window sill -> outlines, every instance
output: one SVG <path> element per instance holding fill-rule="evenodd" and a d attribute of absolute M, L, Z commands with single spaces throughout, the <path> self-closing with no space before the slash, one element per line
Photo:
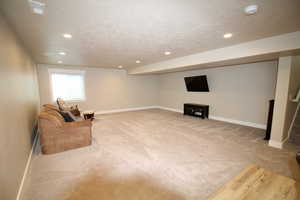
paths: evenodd
<path fill-rule="evenodd" d="M 86 101 L 86 99 L 81 99 L 83 100 L 64 100 L 64 102 L 69 103 L 82 103 Z M 52 102 L 56 104 L 58 102 L 55 100 Z"/>

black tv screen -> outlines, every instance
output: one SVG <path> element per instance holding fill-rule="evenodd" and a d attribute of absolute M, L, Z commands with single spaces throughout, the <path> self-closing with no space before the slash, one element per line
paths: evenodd
<path fill-rule="evenodd" d="M 196 76 L 188 77 L 184 77 L 185 82 L 187 90 L 187 91 L 192 92 L 209 92 L 209 89 L 206 75 L 201 75 L 203 76 Z"/>

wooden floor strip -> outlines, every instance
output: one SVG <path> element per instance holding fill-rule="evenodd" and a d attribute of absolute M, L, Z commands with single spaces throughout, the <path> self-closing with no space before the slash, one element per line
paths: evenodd
<path fill-rule="evenodd" d="M 236 177 L 209 198 L 208 200 L 300 200 L 300 183 L 290 178 L 273 173 L 253 165 L 242 171 L 237 177 Z"/>

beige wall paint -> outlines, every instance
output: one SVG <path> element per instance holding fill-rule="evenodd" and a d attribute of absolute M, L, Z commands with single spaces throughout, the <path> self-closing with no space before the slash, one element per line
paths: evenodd
<path fill-rule="evenodd" d="M 277 68 L 277 64 L 276 60 L 271 62 L 265 62 L 241 65 L 221 68 L 170 73 L 159 75 L 160 79 L 159 105 L 165 107 L 183 110 L 183 103 L 191 103 L 210 104 L 210 115 L 213 116 L 261 124 L 266 124 L 269 100 L 274 98 L 275 94 L 275 89 Z M 194 75 L 207 75 L 210 89 L 210 93 L 199 93 L 187 92 L 185 86 L 184 77 Z"/>
<path fill-rule="evenodd" d="M 139 107 L 154 106 L 158 105 L 158 77 L 154 75 L 146 75 L 140 76 L 128 75 L 126 70 L 93 68 L 84 68 L 68 66 L 63 67 L 52 65 L 38 65 L 38 72 L 40 88 L 41 104 L 52 103 L 51 90 L 49 80 L 49 74 L 48 69 L 51 68 L 80 69 L 86 71 L 85 76 L 86 102 L 79 102 L 80 108 L 84 110 L 104 111 L 108 110 L 132 108 Z"/>
<path fill-rule="evenodd" d="M 182 109 L 183 102 L 203 103 L 211 105 L 210 110 L 212 116 L 220 117 L 242 121 L 262 124 L 266 124 L 268 108 L 268 101 L 274 98 L 277 68 L 277 61 L 266 62 L 249 64 L 220 68 L 182 72 L 170 73 L 158 75 L 128 75 L 125 70 L 90 68 L 84 68 L 71 66 L 39 65 L 38 72 L 40 87 L 41 104 L 52 103 L 51 90 L 48 69 L 54 68 L 79 69 L 86 71 L 86 101 L 79 103 L 81 109 L 85 110 L 104 111 L 109 110 L 151 106 L 160 106 L 177 109 Z M 211 91 L 210 93 L 191 93 L 186 91 L 183 76 L 207 74 Z"/>
<path fill-rule="evenodd" d="M 0 14 L 0 42 L 1 46 L 0 51 L 0 92 L 1 90 L 0 107 L 1 112 L 0 119 L 0 200 L 12 200 L 16 199 L 17 194 L 27 161 L 31 148 L 31 142 L 32 130 L 37 113 L 37 110 L 39 102 L 36 74 L 36 67 L 34 62 L 24 49 L 22 45 L 6 23 L 3 17 Z"/>

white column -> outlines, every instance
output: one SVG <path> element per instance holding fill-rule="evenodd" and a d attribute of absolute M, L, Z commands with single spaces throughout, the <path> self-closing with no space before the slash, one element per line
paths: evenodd
<path fill-rule="evenodd" d="M 280 57 L 279 60 L 278 67 L 278 71 L 276 87 L 275 101 L 274 108 L 272 126 L 271 135 L 271 139 L 269 142 L 269 146 L 271 146 L 277 148 L 282 148 L 283 143 L 284 143 L 288 136 L 284 127 L 285 126 L 285 122 L 287 106 L 288 100 L 289 84 L 291 73 L 291 71 L 292 57 L 288 56 L 289 57 Z"/>

